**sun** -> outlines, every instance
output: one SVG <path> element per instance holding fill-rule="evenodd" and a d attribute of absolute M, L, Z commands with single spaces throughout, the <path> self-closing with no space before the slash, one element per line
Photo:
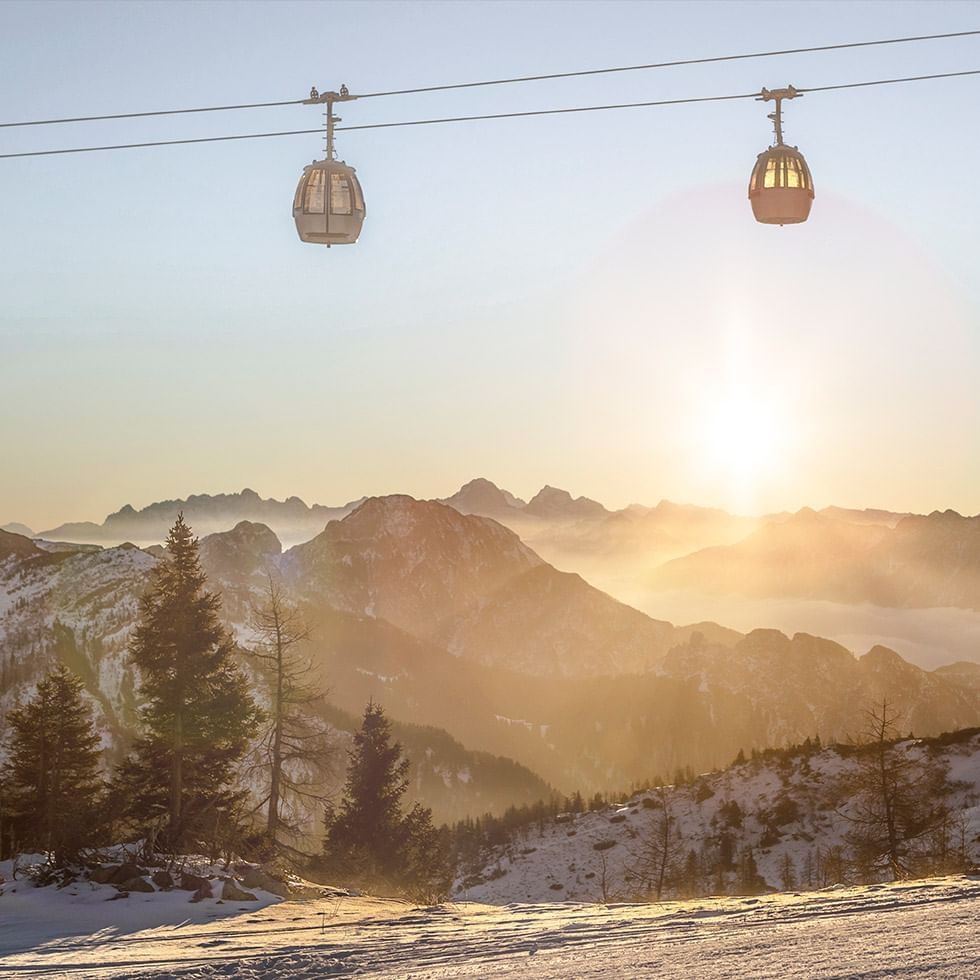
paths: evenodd
<path fill-rule="evenodd" d="M 783 470 L 788 444 L 787 419 L 783 407 L 768 400 L 760 392 L 745 389 L 728 392 L 704 407 L 698 440 L 701 462 L 711 479 L 725 483 L 725 498 L 742 507 L 751 506 L 759 490 Z"/>
<path fill-rule="evenodd" d="M 742 397 L 728 398 L 715 407 L 706 432 L 706 451 L 710 458 L 720 465 L 733 470 L 749 469 L 753 471 L 766 468 L 773 463 L 781 441 L 779 420 L 772 409 Z"/>

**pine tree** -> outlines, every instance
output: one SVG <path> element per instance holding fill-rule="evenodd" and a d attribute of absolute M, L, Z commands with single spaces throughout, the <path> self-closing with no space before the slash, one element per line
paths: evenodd
<path fill-rule="evenodd" d="M 101 820 L 101 781 L 98 769 L 100 739 L 94 729 L 89 712 L 81 697 L 83 686 L 81 680 L 62 663 L 39 681 L 35 697 L 8 712 L 8 723 L 10 731 L 9 758 L 3 773 L 5 808 L 20 847 L 47 852 L 58 868 L 75 859 L 82 847 L 94 845 Z"/>
<path fill-rule="evenodd" d="M 339 811 L 329 816 L 324 852 L 335 865 L 367 878 L 385 878 L 398 868 L 399 856 L 403 841 L 400 801 L 408 786 L 409 760 L 401 758 L 402 748 L 399 742 L 391 743 L 391 726 L 380 705 L 369 702 L 365 710 L 360 730 L 354 734 L 343 795 Z"/>
<path fill-rule="evenodd" d="M 221 814 L 233 810 L 236 794 L 230 789 L 234 765 L 243 755 L 261 716 L 233 659 L 233 642 L 219 621 L 220 597 L 206 589 L 206 576 L 200 564 L 197 540 L 180 514 L 167 538 L 167 555 L 153 570 L 150 588 L 141 600 L 140 617 L 130 647 L 131 658 L 141 673 L 142 722 L 146 733 L 136 744 L 134 756 L 120 769 L 120 781 L 131 800 L 130 816 L 145 827 L 166 815 L 166 841 L 174 850 L 191 839 L 190 835 L 210 833 L 219 823 Z"/>
<path fill-rule="evenodd" d="M 325 798 L 320 788 L 329 773 L 334 757 L 330 728 L 311 714 L 314 703 L 323 698 L 323 690 L 310 680 L 314 665 L 299 652 L 310 637 L 310 632 L 297 608 L 289 602 L 280 585 L 270 575 L 263 603 L 253 606 L 251 625 L 258 642 L 247 653 L 269 684 L 270 704 L 266 724 L 256 750 L 258 758 L 254 766 L 268 781 L 266 836 L 274 851 L 283 845 L 283 833 L 299 833 L 296 821 L 287 819 L 286 814 L 305 803 L 324 802 Z"/>
<path fill-rule="evenodd" d="M 784 851 L 779 863 L 779 873 L 782 889 L 786 891 L 793 891 L 797 889 L 798 885 L 798 881 L 795 863 L 789 851 Z"/>
<path fill-rule="evenodd" d="M 802 884 L 809 889 L 815 886 L 817 878 L 816 866 L 813 849 L 807 851 L 802 872 Z"/>
<path fill-rule="evenodd" d="M 739 863 L 738 894 L 750 895 L 757 894 L 765 890 L 766 884 L 759 874 L 752 847 L 743 847 Z"/>
<path fill-rule="evenodd" d="M 414 901 L 431 905 L 443 901 L 449 894 L 452 883 L 454 868 L 451 858 L 450 836 L 447 828 L 437 829 L 433 826 L 431 810 L 416 803 L 405 817 L 403 823 L 403 857 L 400 875 L 401 886 Z"/>
<path fill-rule="evenodd" d="M 370 887 L 395 886 L 429 902 L 439 900 L 447 893 L 451 878 L 448 846 L 431 824 L 431 811 L 416 804 L 406 816 L 401 813 L 401 799 L 408 786 L 409 761 L 402 758 L 402 745 L 391 741 L 391 726 L 380 705 L 369 702 L 365 710 L 360 730 L 354 734 L 343 796 L 338 810 L 328 809 L 322 867 L 331 872 L 343 874 Z"/>

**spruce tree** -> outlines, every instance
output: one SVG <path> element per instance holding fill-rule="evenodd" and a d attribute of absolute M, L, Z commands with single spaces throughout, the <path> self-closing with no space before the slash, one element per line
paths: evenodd
<path fill-rule="evenodd" d="M 80 849 L 97 843 L 101 809 L 100 800 L 102 782 L 98 770 L 100 738 L 94 729 L 89 712 L 81 697 L 83 686 L 81 680 L 62 663 L 40 680 L 34 697 L 10 711 L 7 719 L 10 731 L 9 758 L 3 773 L 5 810 L 12 825 L 13 835 L 21 849 L 47 851 L 56 866 L 61 867 L 77 858 Z"/>
<path fill-rule="evenodd" d="M 391 741 L 391 725 L 380 706 L 370 701 L 365 710 L 360 730 L 354 736 L 343 795 L 339 808 L 327 812 L 323 866 L 330 872 L 343 874 L 370 887 L 396 886 L 418 900 L 432 902 L 441 900 L 448 891 L 452 876 L 448 843 L 432 825 L 431 811 L 416 804 L 406 815 L 401 812 L 401 799 L 408 786 L 409 761 L 401 757 L 402 745 Z"/>
<path fill-rule="evenodd" d="M 742 849 L 739 865 L 738 886 L 738 894 L 749 895 L 758 894 L 766 890 L 766 882 L 759 874 L 752 847 L 747 846 Z"/>
<path fill-rule="evenodd" d="M 407 788 L 408 760 L 401 757 L 401 743 L 391 741 L 391 726 L 380 705 L 369 702 L 365 710 L 360 730 L 354 734 L 343 795 L 338 812 L 328 815 L 325 853 L 338 865 L 353 873 L 371 878 L 386 878 L 397 870 L 399 853 L 403 842 L 400 800 Z"/>
<path fill-rule="evenodd" d="M 175 850 L 196 836 L 212 833 L 223 813 L 232 811 L 237 797 L 231 787 L 235 763 L 243 757 L 261 715 L 233 658 L 234 644 L 219 620 L 220 596 L 207 590 L 207 578 L 200 564 L 198 542 L 180 514 L 166 542 L 167 556 L 153 569 L 150 587 L 141 600 L 139 621 L 130 646 L 131 657 L 140 672 L 144 736 L 137 742 L 134 755 L 120 769 L 120 782 L 131 801 L 130 814 L 143 827 L 166 816 L 166 842 Z"/>

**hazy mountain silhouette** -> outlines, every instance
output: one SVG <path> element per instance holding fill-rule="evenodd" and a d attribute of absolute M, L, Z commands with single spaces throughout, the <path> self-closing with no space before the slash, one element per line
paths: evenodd
<path fill-rule="evenodd" d="M 900 517 L 894 525 L 858 523 L 805 508 L 786 521 L 769 523 L 736 544 L 709 548 L 669 562 L 652 575 L 649 583 L 661 589 L 687 588 L 701 591 L 757 597 L 796 597 L 909 608 L 947 606 L 980 609 L 980 517 L 964 517 L 953 511 Z"/>
<path fill-rule="evenodd" d="M 464 485 L 455 494 L 440 501 L 463 513 L 497 517 L 525 508 L 525 502 L 509 492 L 500 488 L 486 478 L 477 478 Z"/>
<path fill-rule="evenodd" d="M 361 501 L 353 501 L 339 507 L 309 506 L 297 496 L 290 497 L 283 501 L 262 498 L 253 490 L 246 488 L 238 493 L 213 495 L 197 493 L 186 498 L 156 502 L 138 510 L 127 504 L 98 524 L 91 522 L 67 523 L 40 533 L 38 537 L 55 540 L 115 544 L 129 539 L 140 543 L 163 542 L 178 513 L 183 512 L 185 518 L 200 536 L 227 530 L 243 520 L 263 523 L 274 529 L 282 539 L 292 541 L 306 540 L 320 531 L 329 521 L 345 516 Z"/>
<path fill-rule="evenodd" d="M 33 531 L 26 525 L 17 522 L 14 522 L 3 525 L 0 530 L 30 538 L 35 536 Z"/>

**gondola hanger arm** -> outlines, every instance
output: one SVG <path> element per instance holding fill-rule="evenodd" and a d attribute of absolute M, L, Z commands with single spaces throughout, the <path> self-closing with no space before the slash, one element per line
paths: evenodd
<path fill-rule="evenodd" d="M 333 91 L 319 92 L 316 86 L 312 86 L 309 98 L 302 100 L 302 104 L 310 105 L 319 104 L 329 104 L 335 102 L 353 101 L 358 99 L 358 95 L 351 95 L 346 85 L 342 84 L 339 91 Z"/>

